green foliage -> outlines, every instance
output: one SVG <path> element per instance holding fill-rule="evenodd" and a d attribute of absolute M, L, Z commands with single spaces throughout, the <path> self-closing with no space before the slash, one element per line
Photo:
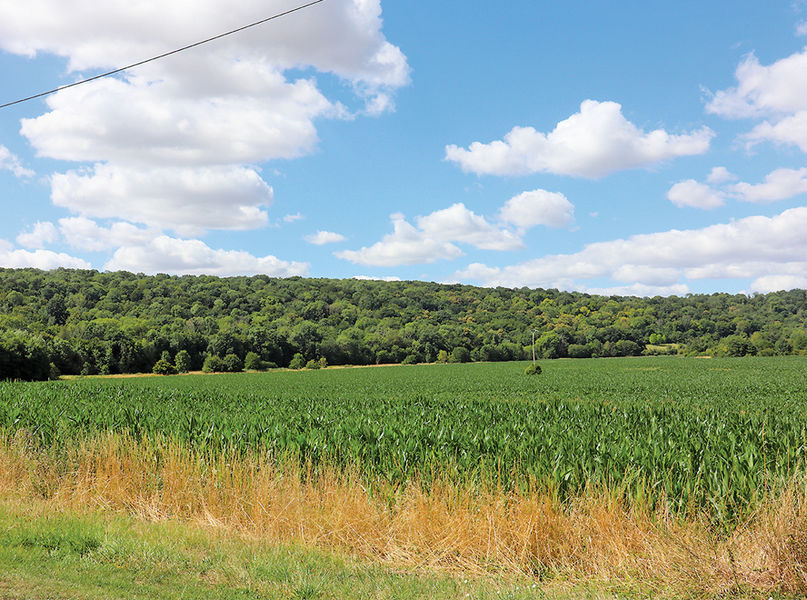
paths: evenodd
<path fill-rule="evenodd" d="M 24 347 L 11 353 L 24 357 L 0 374 L 0 378 L 44 379 L 48 376 L 28 347 L 31 339 L 45 355 L 45 366 L 52 362 L 64 375 L 149 372 L 164 353 L 170 363 L 184 350 L 190 359 L 189 370 L 201 368 L 206 357 L 235 355 L 243 362 L 250 353 L 281 366 L 289 366 L 296 353 L 306 360 L 322 356 L 330 365 L 471 360 L 491 362 L 531 359 L 532 330 L 536 330 L 535 349 L 540 358 L 636 356 L 674 347 L 682 354 L 715 355 L 759 354 L 764 355 L 807 354 L 807 291 L 797 290 L 754 296 L 719 294 L 661 298 L 608 297 L 540 289 L 494 289 L 432 283 L 254 277 L 154 276 L 61 269 L 49 272 L 0 268 L 0 338 L 22 338 Z"/>
<path fill-rule="evenodd" d="M 542 367 L 537 363 L 530 363 L 524 370 L 524 375 L 538 375 L 542 373 Z"/>
<path fill-rule="evenodd" d="M 306 364 L 304 357 L 301 353 L 296 353 L 293 357 L 289 365 L 290 369 L 298 370 L 304 368 Z"/>
<path fill-rule="evenodd" d="M 45 380 L 49 378 L 51 373 L 51 364 L 44 340 L 38 337 L 32 338 L 25 336 L 20 332 L 8 333 L 0 339 L 0 380 L 6 379 L 17 380 Z"/>
<path fill-rule="evenodd" d="M 177 371 L 174 365 L 162 358 L 156 362 L 152 370 L 153 373 L 163 375 L 171 375 L 176 374 Z"/>
<path fill-rule="evenodd" d="M 263 362 L 258 354 L 254 352 L 249 352 L 246 356 L 244 362 L 244 369 L 250 371 L 260 371 L 266 369 Z"/>
<path fill-rule="evenodd" d="M 308 361 L 307 361 L 305 365 L 305 368 L 315 370 L 320 368 L 320 362 L 316 360 L 312 359 Z"/>
<path fill-rule="evenodd" d="M 458 346 L 452 350 L 450 357 L 450 363 L 463 363 L 470 362 L 471 358 L 470 355 L 470 351 L 466 348 L 462 346 Z"/>
<path fill-rule="evenodd" d="M 68 315 L 64 297 L 60 294 L 54 294 L 48 301 L 46 305 L 46 313 L 51 324 L 64 325 L 67 319 Z"/>
<path fill-rule="evenodd" d="M 243 363 L 239 356 L 233 353 L 227 355 L 222 359 L 223 366 L 223 370 L 227 372 L 234 373 L 243 371 L 244 367 Z"/>
<path fill-rule="evenodd" d="M 226 368 L 222 359 L 218 356 L 214 355 L 209 355 L 211 356 L 206 357 L 203 364 L 202 371 L 206 373 L 221 372 L 225 372 Z"/>
<path fill-rule="evenodd" d="M 740 335 L 730 335 L 723 340 L 720 345 L 722 352 L 720 352 L 726 356 L 735 357 L 740 357 L 750 353 L 752 348 L 747 338 Z"/>
<path fill-rule="evenodd" d="M 187 350 L 182 349 L 176 354 L 175 361 L 176 370 L 180 373 L 186 373 L 191 370 L 191 357 Z"/>
<path fill-rule="evenodd" d="M 569 358 L 588 358 L 592 357 L 593 351 L 591 347 L 587 345 L 575 344 L 570 344 L 567 350 Z"/>

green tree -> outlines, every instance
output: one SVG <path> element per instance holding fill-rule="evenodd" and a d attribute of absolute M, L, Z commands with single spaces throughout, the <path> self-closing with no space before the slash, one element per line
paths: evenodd
<path fill-rule="evenodd" d="M 186 373 L 190 370 L 192 362 L 191 357 L 188 351 L 183 349 L 176 353 L 175 362 L 176 370 L 180 373 Z"/>
<path fill-rule="evenodd" d="M 176 374 L 176 368 L 169 362 L 161 358 L 161 359 L 157 361 L 153 367 L 152 372 L 156 374 L 165 375 L 169 375 Z"/>
<path fill-rule="evenodd" d="M 205 358 L 203 365 L 202 371 L 206 373 L 221 372 L 225 372 L 225 366 L 222 359 L 216 355 L 210 355 Z"/>
<path fill-rule="evenodd" d="M 726 355 L 732 357 L 739 357 L 744 356 L 750 353 L 751 347 L 749 341 L 746 337 L 739 335 L 730 335 L 724 339 L 721 345 L 725 347 Z"/>
<path fill-rule="evenodd" d="M 245 358 L 244 362 L 244 366 L 245 370 L 252 371 L 260 371 L 265 369 L 264 364 L 259 355 L 255 352 L 248 352 Z"/>
<path fill-rule="evenodd" d="M 450 362 L 455 363 L 466 363 L 470 361 L 470 351 L 463 346 L 457 346 L 451 353 Z"/>
<path fill-rule="evenodd" d="M 232 353 L 226 355 L 223 359 L 224 370 L 231 373 L 239 372 L 243 371 L 244 365 L 239 356 L 233 353 Z"/>
<path fill-rule="evenodd" d="M 64 325 L 68 316 L 67 306 L 66 308 L 64 296 L 60 294 L 56 294 L 48 300 L 46 307 L 46 313 L 51 324 Z"/>
<path fill-rule="evenodd" d="M 304 368 L 305 364 L 305 360 L 302 354 L 298 352 L 299 353 L 295 353 L 289 365 L 289 369 L 294 369 L 296 370 Z"/>

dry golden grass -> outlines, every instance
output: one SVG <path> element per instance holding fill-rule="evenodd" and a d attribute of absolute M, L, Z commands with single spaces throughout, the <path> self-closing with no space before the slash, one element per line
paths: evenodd
<path fill-rule="evenodd" d="M 62 457 L 37 451 L 23 433 L 0 439 L 0 494 L 7 498 L 44 500 L 55 509 L 82 509 L 90 507 L 129 512 L 148 520 L 182 519 L 271 541 L 296 543 L 341 551 L 402 566 L 475 573 L 517 573 L 559 582 L 595 581 L 614 588 L 633 584 L 649 591 L 712 595 L 744 591 L 757 595 L 777 591 L 796 593 L 807 592 L 807 489 L 795 485 L 763 505 L 752 518 L 728 531 L 717 531 L 702 515 L 675 516 L 663 507 L 652 510 L 624 502 L 618 490 L 591 490 L 563 506 L 547 491 L 505 492 L 493 486 L 486 490 L 449 484 L 432 484 L 427 492 L 417 483 L 398 488 L 378 482 L 369 491 L 357 473 L 325 469 L 301 469 L 294 460 L 279 464 L 261 456 L 201 455 L 169 442 L 139 442 L 112 435 L 85 442 Z"/>

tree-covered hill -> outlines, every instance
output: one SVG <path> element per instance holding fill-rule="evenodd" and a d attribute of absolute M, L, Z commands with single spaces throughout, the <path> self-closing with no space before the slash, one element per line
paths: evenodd
<path fill-rule="evenodd" d="M 724 355 L 807 353 L 807 292 L 800 290 L 752 296 L 721 294 L 645 298 L 602 296 L 542 289 L 485 288 L 432 283 L 290 278 L 144 275 L 61 269 L 52 271 L 0 269 L 0 379 L 44 379 L 56 373 L 78 374 L 150 372 L 161 359 L 160 368 L 200 369 L 234 370 L 246 367 L 392 363 L 481 360 L 490 361 L 522 359 L 530 356 L 533 329 L 540 358 L 620 356 L 648 353 L 676 353 Z"/>

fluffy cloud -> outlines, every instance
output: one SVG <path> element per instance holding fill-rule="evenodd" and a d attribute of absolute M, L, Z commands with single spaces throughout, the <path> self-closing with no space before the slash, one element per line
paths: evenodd
<path fill-rule="evenodd" d="M 306 236 L 305 240 L 310 243 L 316 245 L 322 245 L 344 241 L 346 237 L 338 233 L 320 230 L 313 234 Z"/>
<path fill-rule="evenodd" d="M 34 268 L 44 270 L 50 270 L 62 267 L 64 268 L 87 269 L 91 268 L 91 264 L 82 259 L 70 256 L 66 254 L 39 249 L 34 251 L 20 250 L 15 250 L 11 244 L 4 240 L 0 240 L 0 266 L 7 268 Z"/>
<path fill-rule="evenodd" d="M 504 222 L 509 223 L 521 229 L 527 229 L 539 225 L 557 228 L 569 226 L 574 222 L 574 207 L 563 194 L 539 189 L 522 193 L 510 199 L 499 212 L 500 219 Z"/>
<path fill-rule="evenodd" d="M 759 143 L 767 141 L 782 145 L 797 145 L 801 151 L 807 153 L 807 111 L 800 111 L 796 113 L 773 122 L 766 120 L 756 126 L 749 132 L 740 137 L 750 148 Z"/>
<path fill-rule="evenodd" d="M 187 168 L 133 168 L 99 164 L 90 170 L 72 171 L 52 176 L 52 202 L 87 217 L 123 219 L 156 227 L 172 228 L 182 235 L 195 235 L 205 229 L 250 229 L 265 225 L 268 221 L 267 212 L 261 208 L 272 203 L 273 191 L 253 168 L 232 166 Z"/>
<path fill-rule="evenodd" d="M 428 238 L 420 231 L 406 221 L 404 215 L 397 213 L 391 216 L 393 227 L 393 233 L 385 235 L 382 240 L 369 247 L 363 247 L 359 250 L 346 250 L 333 253 L 339 258 L 358 264 L 373 266 L 391 266 L 432 263 L 441 260 L 452 260 L 464 254 L 458 247 L 451 243 Z"/>
<path fill-rule="evenodd" d="M 766 293 L 785 290 L 800 289 L 807 288 L 807 275 L 773 275 L 760 277 L 751 283 L 750 292 Z"/>
<path fill-rule="evenodd" d="M 707 104 L 707 112 L 730 118 L 740 118 L 755 117 L 773 114 L 791 113 L 807 109 L 807 49 L 801 52 L 782 59 L 768 66 L 761 65 L 753 53 L 746 56 L 736 69 L 735 75 L 738 82 L 736 87 L 716 92 Z"/>
<path fill-rule="evenodd" d="M 487 222 L 485 218 L 468 209 L 461 203 L 457 203 L 448 208 L 436 211 L 428 215 L 416 217 L 416 222 L 424 238 L 442 242 L 457 242 L 469 244 L 481 249 L 502 251 L 522 248 L 523 244 L 519 236 L 513 232 L 506 229 L 501 229 Z"/>
<path fill-rule="evenodd" d="M 519 264 L 501 268 L 475 263 L 454 276 L 460 280 L 477 280 L 485 285 L 559 287 L 567 289 L 583 289 L 592 282 L 609 279 L 614 281 L 672 289 L 686 285 L 686 280 L 710 278 L 759 278 L 785 275 L 797 277 L 807 277 L 807 238 L 803 234 L 807 225 L 807 206 L 787 210 L 774 217 L 757 216 L 695 230 L 676 230 L 590 244 L 576 254 L 549 255 Z"/>
<path fill-rule="evenodd" d="M 541 172 L 596 178 L 621 170 L 645 166 L 681 156 L 701 154 L 707 151 L 714 133 L 705 127 L 688 134 L 672 135 L 661 129 L 645 132 L 625 118 L 618 103 L 587 100 L 581 104 L 579 112 L 562 121 L 549 133 L 541 133 L 531 127 L 514 127 L 503 139 L 486 144 L 474 141 L 467 150 L 452 144 L 446 147 L 446 159 L 458 163 L 463 170 L 479 174 L 520 175 Z"/>
<path fill-rule="evenodd" d="M 441 260 L 452 260 L 464 255 L 457 243 L 467 244 L 483 250 L 507 251 L 523 249 L 522 237 L 527 229 L 540 225 L 558 227 L 571 224 L 574 206 L 561 194 L 538 190 L 534 190 L 511 198 L 499 212 L 500 226 L 490 223 L 484 216 L 478 215 L 460 203 L 415 219 L 416 226 L 409 223 L 401 213 L 392 214 L 393 232 L 374 245 L 356 250 L 347 250 L 334 253 L 337 257 L 359 264 L 378 266 L 391 266 L 432 263 Z M 509 225 L 514 225 L 518 229 L 514 230 Z"/>
<path fill-rule="evenodd" d="M 744 201 L 757 203 L 772 202 L 791 198 L 800 194 L 807 193 L 807 168 L 797 169 L 777 169 L 766 176 L 764 183 L 756 184 L 750 184 L 743 181 L 730 186 L 730 190 L 736 194 Z"/>
<path fill-rule="evenodd" d="M 60 92 L 48 98 L 49 112 L 37 118 L 22 120 L 21 132 L 34 146 L 40 156 L 71 161 L 105 161 L 133 166 L 171 165 L 182 166 L 251 163 L 278 158 L 293 158 L 312 151 L 317 139 L 313 118 L 327 113 L 333 107 L 308 79 L 287 83 L 281 74 L 259 71 L 252 74 L 254 90 L 249 93 L 235 89 L 220 97 L 198 97 L 185 88 L 165 80 L 153 81 L 135 77 L 130 81 L 109 78 Z"/>
<path fill-rule="evenodd" d="M 235 5 L 218 0 L 167 3 L 150 0 L 139 2 L 135 9 L 125 0 L 111 0 L 100 5 L 92 0 L 77 0 L 67 5 L 57 0 L 32 0 L 23 5 L 11 3 L 0 6 L 0 47 L 10 52 L 30 56 L 43 52 L 68 57 L 70 71 L 116 67 L 230 30 L 297 6 L 294 0 L 278 0 L 269 7 L 259 0 L 246 0 Z M 245 68 L 248 76 L 252 65 L 263 63 L 280 72 L 308 64 L 323 72 L 330 72 L 351 83 L 368 98 L 408 84 L 409 68 L 401 51 L 386 40 L 381 32 L 382 25 L 380 0 L 349 0 L 344 2 L 326 2 L 276 21 L 234 35 L 156 64 L 160 68 L 173 69 L 179 83 L 190 80 L 197 90 L 216 88 L 230 90 L 233 81 L 248 87 L 251 82 L 232 69 L 223 74 L 206 63 L 203 70 L 182 70 L 186 55 L 204 60 L 220 56 Z"/>
<path fill-rule="evenodd" d="M 739 85 L 715 93 L 707 104 L 707 111 L 729 118 L 762 118 L 766 119 L 740 138 L 750 146 L 767 141 L 779 144 L 795 145 L 807 153 L 807 47 L 802 51 L 765 66 L 752 54 L 747 55 L 740 64 L 735 73 Z"/>
<path fill-rule="evenodd" d="M 18 157 L 10 152 L 5 146 L 0 145 L 0 171 L 6 170 L 12 172 L 15 176 L 20 178 L 27 177 L 32 177 L 35 173 L 32 171 L 23 167 Z"/>
<path fill-rule="evenodd" d="M 17 236 L 16 241 L 21 245 L 28 248 L 40 249 L 57 241 L 59 236 L 57 228 L 50 222 L 37 222 L 30 230 L 22 233 Z"/>
<path fill-rule="evenodd" d="M 159 230 L 151 230 L 139 228 L 131 224 L 122 222 L 114 223 L 109 228 L 100 226 L 94 221 L 81 217 L 59 219 L 59 228 L 65 240 L 71 247 L 91 251 L 100 251 L 123 246 L 133 246 L 144 245 L 160 235 Z"/>
<path fill-rule="evenodd" d="M 676 183 L 668 192 L 668 199 L 679 207 L 687 206 L 704 209 L 712 209 L 722 206 L 729 197 L 752 203 L 766 203 L 789 199 L 807 192 L 807 168 L 797 169 L 777 169 L 768 174 L 763 183 L 751 184 L 746 182 L 726 183 L 738 179 L 722 167 L 716 167 L 710 174 L 707 180 L 711 185 L 700 183 L 694 180 L 688 180 Z M 724 184 L 721 190 L 716 186 L 720 183 Z"/>
<path fill-rule="evenodd" d="M 311 153 L 317 145 L 316 119 L 349 117 L 357 111 L 375 114 L 392 109 L 395 90 L 409 82 L 409 68 L 402 52 L 385 39 L 382 29 L 380 0 L 350 0 L 322 4 L 175 56 L 141 66 L 116 78 L 106 78 L 48 96 L 48 113 L 22 122 L 22 131 L 40 156 L 70 161 L 97 163 L 91 170 L 59 174 L 52 178 L 53 201 L 86 217 L 115 218 L 173 229 L 182 235 L 208 228 L 241 229 L 265 225 L 272 191 L 251 165 L 274 159 L 288 159 Z M 29 56 L 42 52 L 67 57 L 70 72 L 118 67 L 247 24 L 297 5 L 290 0 L 273 1 L 271 9 L 258 0 L 246 0 L 235 6 L 219 0 L 168 3 L 149 0 L 138 2 L 77 0 L 68 4 L 54 0 L 34 0 L 27 4 L 0 3 L 0 49 Z M 327 98 L 318 87 L 318 74 L 331 72 L 353 90 L 352 109 Z M 0 154 L 0 166 L 21 172 L 18 164 Z"/>
<path fill-rule="evenodd" d="M 726 169 L 725 167 L 719 166 L 713 168 L 707 178 L 707 182 L 711 184 L 719 184 L 724 183 L 729 181 L 733 181 L 737 179 L 737 177 Z"/>
<path fill-rule="evenodd" d="M 667 194 L 668 199 L 674 204 L 679 207 L 691 207 L 703 209 L 713 209 L 724 205 L 725 194 L 706 185 L 690 179 L 674 184 Z"/>
<path fill-rule="evenodd" d="M 309 266 L 305 263 L 283 261 L 273 256 L 257 257 L 243 251 L 213 249 L 198 240 L 183 240 L 162 235 L 142 246 L 127 246 L 119 248 L 104 266 L 104 270 L 122 270 L 147 273 L 151 274 L 161 272 L 180 274 L 206 274 L 223 276 L 264 274 L 277 277 L 307 275 Z"/>

